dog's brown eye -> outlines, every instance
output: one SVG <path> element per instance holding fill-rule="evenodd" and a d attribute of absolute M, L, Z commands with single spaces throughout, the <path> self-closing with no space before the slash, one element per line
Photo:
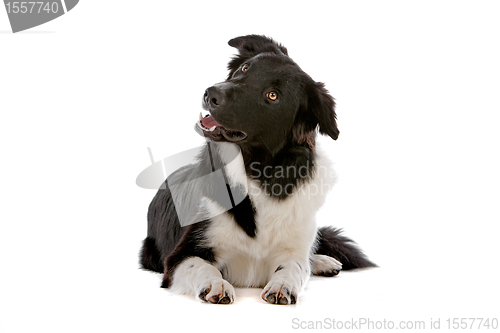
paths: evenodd
<path fill-rule="evenodd" d="M 243 65 L 241 70 L 242 72 L 246 72 L 249 67 L 248 65 Z"/>
<path fill-rule="evenodd" d="M 272 91 L 273 92 L 269 92 L 267 95 L 268 98 L 273 101 L 277 100 L 278 96 L 276 92 Z"/>

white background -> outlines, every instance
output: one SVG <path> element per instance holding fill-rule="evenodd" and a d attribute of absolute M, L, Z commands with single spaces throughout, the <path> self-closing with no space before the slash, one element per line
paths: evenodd
<path fill-rule="evenodd" d="M 500 186 L 499 129 L 500 119 L 500 26 L 498 2 L 392 1 L 308 2 L 234 2 L 98 1 L 82 0 L 69 14 L 23 33 L 11 34 L 6 12 L 0 8 L 0 165 L 1 215 L 0 332 L 73 332 L 262 331 L 293 331 L 293 321 L 347 320 L 365 318 L 398 322 L 422 320 L 430 330 L 430 320 L 441 318 L 441 330 L 445 330 L 447 317 L 500 317 L 498 252 Z M 340 179 L 317 218 L 320 224 L 342 227 L 381 268 L 343 273 L 334 278 L 312 278 L 296 306 L 282 307 L 269 305 L 259 299 L 260 289 L 237 289 L 234 306 L 212 306 L 159 288 L 161 275 L 138 270 L 138 252 L 146 231 L 146 209 L 155 192 L 136 187 L 135 177 L 150 164 L 147 147 L 151 147 L 156 160 L 204 143 L 193 130 L 205 88 L 226 78 L 226 64 L 235 51 L 226 44 L 230 38 L 252 33 L 269 35 L 286 46 L 291 57 L 317 81 L 323 81 L 336 99 L 340 137 L 335 142 L 325 137 L 320 142 L 334 163 Z"/>

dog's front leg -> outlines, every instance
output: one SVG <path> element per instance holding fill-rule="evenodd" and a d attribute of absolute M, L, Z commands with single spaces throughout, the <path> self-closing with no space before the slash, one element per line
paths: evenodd
<path fill-rule="evenodd" d="M 268 303 L 285 305 L 290 304 L 295 304 L 298 296 L 298 294 L 306 283 L 310 275 L 310 264 L 308 260 L 300 260 L 290 259 L 280 264 L 272 275 L 270 280 L 264 288 L 261 297 Z"/>
<path fill-rule="evenodd" d="M 178 293 L 195 295 L 204 301 L 215 304 L 228 304 L 233 303 L 235 291 L 233 287 L 230 283 L 223 279 L 219 270 L 207 261 L 197 257 L 189 257 L 182 261 L 175 269 L 172 279 L 172 291 Z"/>

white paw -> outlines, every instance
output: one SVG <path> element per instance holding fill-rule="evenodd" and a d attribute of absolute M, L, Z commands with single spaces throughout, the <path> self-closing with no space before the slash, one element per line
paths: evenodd
<path fill-rule="evenodd" d="M 337 260 L 332 257 L 324 255 L 318 255 L 314 254 L 312 258 L 312 273 L 315 275 L 330 276 L 334 276 L 338 274 L 342 268 L 342 264 Z"/>
<path fill-rule="evenodd" d="M 214 304 L 231 304 L 234 300 L 234 296 L 235 292 L 233 287 L 230 283 L 223 279 L 213 279 L 215 280 L 208 281 L 201 289 L 199 293 L 199 298 L 207 302 Z"/>
<path fill-rule="evenodd" d="M 273 304 L 278 304 L 282 305 L 295 304 L 296 302 L 298 292 L 298 288 L 295 287 L 290 283 L 281 279 L 271 279 L 271 281 L 265 286 L 261 295 L 261 298 L 267 302 Z"/>

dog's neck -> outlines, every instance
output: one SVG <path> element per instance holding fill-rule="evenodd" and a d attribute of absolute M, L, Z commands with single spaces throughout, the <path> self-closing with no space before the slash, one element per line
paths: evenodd
<path fill-rule="evenodd" d="M 240 146 L 244 162 L 246 174 L 251 179 L 257 180 L 269 195 L 277 199 L 284 199 L 294 192 L 299 185 L 310 180 L 313 177 L 315 156 L 315 134 L 313 131 L 303 142 L 299 143 L 295 141 L 291 141 L 274 154 L 264 147 L 259 146 L 253 147 Z"/>

